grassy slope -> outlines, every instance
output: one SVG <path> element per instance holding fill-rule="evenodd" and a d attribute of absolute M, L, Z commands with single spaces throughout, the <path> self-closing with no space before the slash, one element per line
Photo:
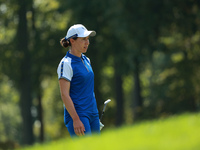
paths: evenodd
<path fill-rule="evenodd" d="M 22 149 L 25 150 L 69 150 L 134 150 L 132 149 L 139 150 L 196 150 L 200 149 L 200 113 L 197 114 L 186 114 L 178 116 L 171 117 L 167 119 L 164 119 L 155 121 L 143 122 L 139 124 L 135 124 L 134 126 L 123 127 L 119 129 L 105 130 L 107 131 L 102 132 L 101 136 L 97 135 L 98 136 L 86 137 L 72 140 L 68 139 L 64 139 L 57 141 L 41 145 L 36 145 L 32 147 Z"/>

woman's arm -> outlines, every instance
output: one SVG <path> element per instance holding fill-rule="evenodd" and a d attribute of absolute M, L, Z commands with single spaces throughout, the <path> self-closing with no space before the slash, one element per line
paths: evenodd
<path fill-rule="evenodd" d="M 70 82 L 62 78 L 59 81 L 60 89 L 61 93 L 61 97 L 68 112 L 73 120 L 73 124 L 75 133 L 79 136 L 84 135 L 85 128 L 78 115 L 76 111 L 72 100 L 69 94 L 70 86 Z"/>

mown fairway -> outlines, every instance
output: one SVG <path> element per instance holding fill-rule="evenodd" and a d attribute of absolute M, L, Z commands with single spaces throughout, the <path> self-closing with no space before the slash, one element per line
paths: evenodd
<path fill-rule="evenodd" d="M 102 132 L 101 136 L 97 135 L 91 137 L 87 137 L 71 140 L 69 138 L 40 145 L 35 145 L 31 147 L 22 148 L 22 150 L 82 150 L 200 150 L 200 113 L 195 114 L 182 114 L 184 115 L 170 117 L 166 119 L 155 120 L 153 121 L 148 121 L 136 124 L 132 126 L 127 126 L 117 129 L 107 129 L 105 128 Z"/>

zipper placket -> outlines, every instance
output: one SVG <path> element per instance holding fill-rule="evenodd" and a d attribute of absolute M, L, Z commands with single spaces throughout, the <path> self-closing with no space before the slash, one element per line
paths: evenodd
<path fill-rule="evenodd" d="M 89 72 L 89 71 L 82 58 L 81 59 L 84 65 L 88 72 Z"/>

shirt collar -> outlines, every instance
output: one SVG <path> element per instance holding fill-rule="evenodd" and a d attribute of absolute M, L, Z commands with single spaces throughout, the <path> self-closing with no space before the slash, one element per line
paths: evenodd
<path fill-rule="evenodd" d="M 81 54 L 81 58 L 71 54 L 70 52 L 69 54 L 69 50 L 68 52 L 67 50 L 66 57 L 69 57 L 75 60 L 79 60 L 80 61 L 82 59 L 84 59 L 84 54 Z"/>

